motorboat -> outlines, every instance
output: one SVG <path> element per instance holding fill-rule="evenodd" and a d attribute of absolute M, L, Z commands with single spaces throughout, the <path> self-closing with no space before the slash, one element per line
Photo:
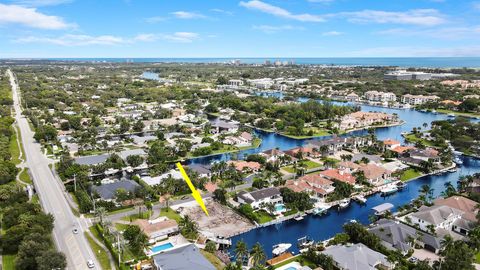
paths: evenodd
<path fill-rule="evenodd" d="M 350 202 L 350 198 L 345 199 L 341 200 L 339 204 L 338 205 L 339 209 L 343 209 L 349 206 Z"/>
<path fill-rule="evenodd" d="M 294 217 L 294 218 L 296 221 L 300 221 L 304 219 L 305 218 L 301 215 L 299 216 Z"/>
<path fill-rule="evenodd" d="M 449 168 L 448 172 L 453 173 L 457 171 L 457 168 L 455 167 L 450 169 Z"/>
<path fill-rule="evenodd" d="M 455 117 L 455 114 L 451 113 L 450 114 L 449 112 L 448 117 Z"/>
<path fill-rule="evenodd" d="M 353 197 L 357 202 L 364 204 L 368 201 L 367 200 L 363 195 L 357 195 Z"/>
<path fill-rule="evenodd" d="M 388 186 L 382 189 L 381 189 L 380 193 L 381 191 L 382 196 L 387 196 L 397 192 L 398 191 L 398 187 L 396 185 L 394 186 L 395 185 L 392 185 Z"/>
<path fill-rule="evenodd" d="M 292 245 L 289 243 L 279 243 L 281 244 L 274 245 L 273 248 L 272 254 L 275 256 L 278 256 L 286 252 Z"/>
<path fill-rule="evenodd" d="M 302 237 L 297 240 L 297 246 L 300 248 L 298 249 L 303 249 L 308 247 L 314 244 L 314 240 L 309 238 L 306 236 Z"/>
<path fill-rule="evenodd" d="M 454 159 L 454 162 L 458 165 L 464 164 L 463 163 L 463 162 L 457 155 Z"/>
<path fill-rule="evenodd" d="M 400 190 L 406 187 L 408 185 L 404 182 L 400 181 L 398 183 L 397 181 L 396 187 Z"/>
<path fill-rule="evenodd" d="M 328 208 L 319 207 L 312 210 L 314 211 L 312 212 L 315 216 L 316 215 L 320 216 L 327 213 Z"/>

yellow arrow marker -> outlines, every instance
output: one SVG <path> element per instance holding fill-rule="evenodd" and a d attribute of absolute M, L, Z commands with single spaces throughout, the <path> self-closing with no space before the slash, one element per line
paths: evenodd
<path fill-rule="evenodd" d="M 207 216 L 209 216 L 207 209 L 199 192 L 193 185 L 189 177 L 185 171 L 183 167 L 180 162 L 177 162 L 176 165 L 190 189 L 191 189 L 193 198 L 195 199 Z"/>

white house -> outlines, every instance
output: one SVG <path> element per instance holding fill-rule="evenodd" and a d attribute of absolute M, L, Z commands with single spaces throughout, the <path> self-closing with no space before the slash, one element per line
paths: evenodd
<path fill-rule="evenodd" d="M 262 208 L 264 204 L 278 204 L 283 202 L 283 198 L 281 196 L 280 192 L 277 188 L 274 187 L 270 188 L 266 188 L 250 192 L 242 191 L 237 195 L 238 202 L 241 204 L 250 204 L 253 209 L 257 209 Z"/>

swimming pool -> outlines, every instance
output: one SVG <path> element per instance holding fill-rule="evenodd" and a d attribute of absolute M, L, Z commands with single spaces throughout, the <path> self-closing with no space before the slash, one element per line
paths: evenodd
<path fill-rule="evenodd" d="M 157 253 L 164 250 L 169 249 L 173 247 L 173 244 L 169 242 L 161 245 L 155 246 L 150 249 L 152 253 Z"/>
<path fill-rule="evenodd" d="M 297 270 L 302 268 L 301 264 L 298 262 L 292 262 L 290 263 L 289 263 L 283 266 L 276 269 L 277 270 Z"/>
<path fill-rule="evenodd" d="M 284 204 L 276 204 L 275 207 L 276 212 L 285 212 L 286 210 L 286 208 Z"/>

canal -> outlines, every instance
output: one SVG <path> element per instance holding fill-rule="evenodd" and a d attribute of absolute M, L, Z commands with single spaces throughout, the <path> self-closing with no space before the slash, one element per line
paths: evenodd
<path fill-rule="evenodd" d="M 306 236 L 318 241 L 327 239 L 342 231 L 342 225 L 351 220 L 355 220 L 364 224 L 369 224 L 369 216 L 373 214 L 371 208 L 386 202 L 392 203 L 395 207 L 393 211 L 399 206 L 403 205 L 418 197 L 420 187 L 425 184 L 433 188 L 435 197 L 439 196 L 444 189 L 446 183 L 452 183 L 455 187 L 461 175 L 468 175 L 480 172 L 480 160 L 468 157 L 462 157 L 464 162 L 456 172 L 422 177 L 414 181 L 410 181 L 404 189 L 388 197 L 382 197 L 379 193 L 368 197 L 367 203 L 362 205 L 354 201 L 345 209 L 341 210 L 331 209 L 327 215 L 321 217 L 309 215 L 300 221 L 292 220 L 266 227 L 255 229 L 232 238 L 232 253 L 236 242 L 242 239 L 250 248 L 257 242 L 262 245 L 268 258 L 272 257 L 272 246 L 281 243 L 292 243 L 291 251 L 297 253 L 298 249 L 296 245 L 298 238 Z M 382 140 L 388 138 L 397 140 L 403 143 L 405 139 L 401 136 L 401 132 L 409 132 L 415 127 L 425 130 L 429 128 L 432 121 L 449 119 L 448 115 L 405 109 L 384 108 L 366 105 L 361 105 L 361 111 L 373 111 L 397 114 L 405 123 L 399 126 L 383 128 L 379 128 L 375 132 L 378 138 Z M 293 139 L 277 134 L 256 130 L 255 134 L 263 140 L 259 148 L 241 151 L 235 154 L 239 158 L 252 154 L 275 148 L 285 150 L 304 145 L 308 140 Z M 232 159 L 232 154 L 222 154 L 213 156 L 196 158 L 189 161 L 191 163 L 209 164 L 216 161 Z M 354 136 L 365 135 L 368 131 L 356 131 L 343 136 Z M 315 138 L 320 140 L 330 138 L 330 136 Z M 299 102 L 306 102 L 307 98 L 300 98 Z M 339 105 L 353 105 L 348 103 L 335 103 Z M 428 127 L 423 127 L 425 122 Z"/>

